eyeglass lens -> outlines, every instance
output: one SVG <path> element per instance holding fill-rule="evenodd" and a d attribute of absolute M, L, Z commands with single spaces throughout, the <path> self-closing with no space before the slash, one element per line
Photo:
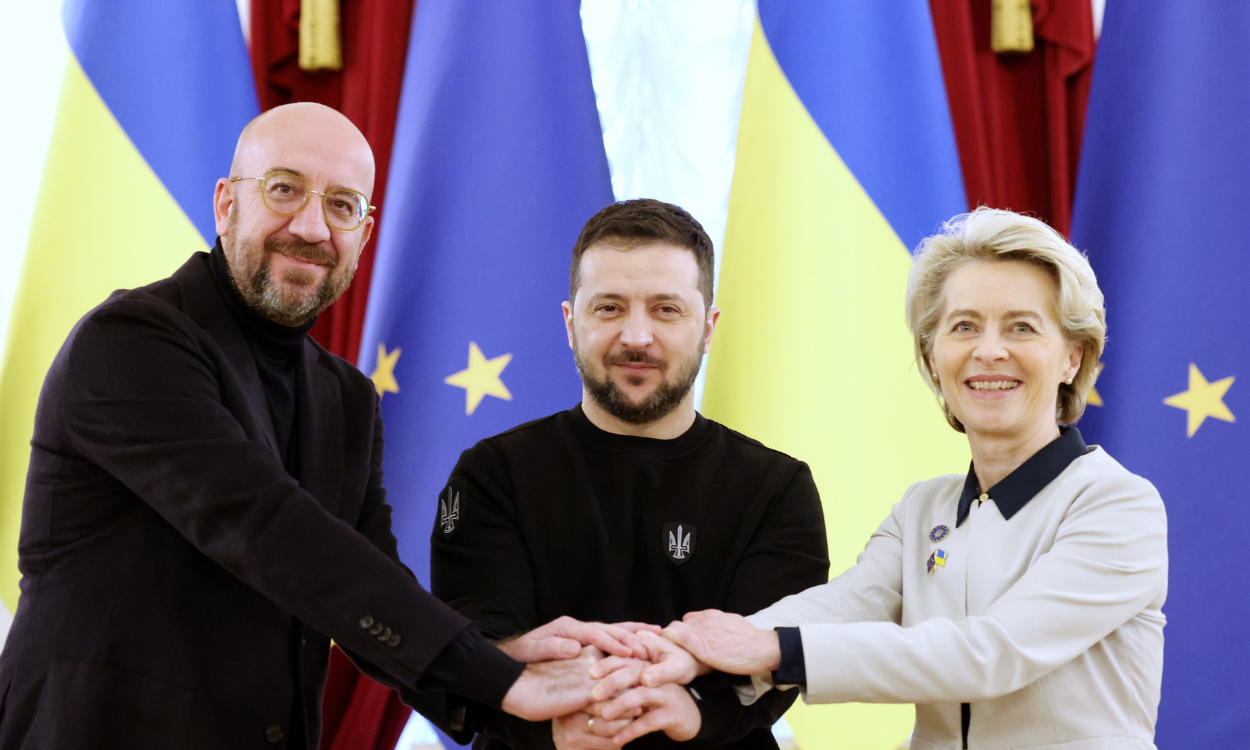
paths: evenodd
<path fill-rule="evenodd" d="M 309 190 L 303 179 L 296 175 L 283 172 L 274 172 L 266 178 L 263 188 L 263 195 L 266 205 L 274 212 L 285 215 L 294 213 L 302 207 L 307 199 Z M 328 223 L 336 228 L 349 231 L 355 229 L 364 221 L 368 208 L 362 195 L 346 189 L 334 189 L 325 194 L 324 207 Z"/>

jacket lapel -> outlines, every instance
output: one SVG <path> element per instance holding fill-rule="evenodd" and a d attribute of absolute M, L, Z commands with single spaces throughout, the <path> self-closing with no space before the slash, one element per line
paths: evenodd
<path fill-rule="evenodd" d="M 304 355 L 297 377 L 297 430 L 299 442 L 300 477 L 301 485 L 329 512 L 337 515 L 342 493 L 345 444 L 341 383 L 320 364 L 318 346 L 310 340 L 304 343 Z"/>
<path fill-rule="evenodd" d="M 238 415 L 249 438 L 264 443 L 281 459 L 271 417 L 255 363 L 242 331 L 220 294 L 212 278 L 207 253 L 196 254 L 172 275 L 182 292 L 183 311 L 205 330 L 224 352 L 225 366 L 230 369 L 243 394 L 248 414 Z"/>

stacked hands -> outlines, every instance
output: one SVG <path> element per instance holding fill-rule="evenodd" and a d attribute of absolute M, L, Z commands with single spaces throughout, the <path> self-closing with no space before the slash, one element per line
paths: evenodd
<path fill-rule="evenodd" d="M 701 729 L 701 715 L 693 697 L 684 685 L 713 669 L 741 676 L 769 672 L 779 667 L 780 651 L 775 631 L 755 628 L 743 616 L 712 610 L 690 613 L 666 627 L 629 622 L 615 624 L 587 623 L 566 616 L 498 646 L 511 657 L 529 665 L 504 698 L 504 711 L 531 721 L 552 720 L 553 741 L 559 750 L 613 750 L 647 733 L 662 731 L 676 742 L 693 739 Z"/>

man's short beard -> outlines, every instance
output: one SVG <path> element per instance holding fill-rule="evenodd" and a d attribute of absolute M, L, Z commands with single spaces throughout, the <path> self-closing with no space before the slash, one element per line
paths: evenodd
<path fill-rule="evenodd" d="M 699 351 L 679 365 L 671 381 L 666 379 L 659 384 L 653 394 L 641 404 L 636 405 L 628 403 L 624 393 L 607 373 L 612 365 L 627 362 L 649 362 L 663 368 L 666 362 L 652 358 L 640 352 L 627 351 L 604 357 L 604 376 L 602 380 L 597 379 L 578 349 L 574 338 L 576 365 L 583 384 L 595 403 L 605 411 L 621 420 L 634 425 L 646 425 L 656 422 L 674 411 L 685 398 L 693 386 L 701 367 L 704 345 L 700 344 Z"/>
<path fill-rule="evenodd" d="M 297 327 L 307 322 L 335 301 L 351 283 L 355 272 L 355 264 L 345 267 L 336 275 L 336 259 L 319 246 L 296 239 L 267 238 L 258 258 L 243 258 L 249 249 L 237 247 L 238 238 L 234 234 L 234 215 L 227 235 L 237 251 L 237 266 L 231 266 L 231 278 L 247 305 L 269 320 L 288 327 Z M 283 280 L 300 288 L 296 290 L 284 289 L 282 285 L 275 284 L 271 274 L 271 259 L 275 252 L 321 264 L 327 268 L 325 275 L 313 294 L 300 294 L 315 281 L 312 273 L 302 269 L 291 269 L 286 272 Z"/>
<path fill-rule="evenodd" d="M 274 252 L 316 261 L 302 252 L 315 247 L 299 242 L 304 248 L 291 247 L 296 241 L 281 241 L 270 238 L 265 241 L 266 252 L 259 266 L 247 281 L 246 289 L 239 289 L 248 305 L 270 320 L 285 326 L 294 327 L 301 325 L 314 317 L 336 300 L 352 281 L 355 269 L 351 267 L 344 268 L 342 274 L 336 274 L 334 267 L 329 267 L 315 292 L 311 294 L 301 294 L 274 283 L 271 272 L 271 259 Z M 313 283 L 314 277 L 310 272 L 300 269 L 291 269 L 285 273 L 283 281 L 305 288 Z"/>

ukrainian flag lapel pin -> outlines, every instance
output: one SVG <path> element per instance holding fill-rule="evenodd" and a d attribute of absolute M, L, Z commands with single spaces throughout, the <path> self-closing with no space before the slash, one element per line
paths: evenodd
<path fill-rule="evenodd" d="M 938 549 L 929 556 L 927 563 L 927 572 L 932 573 L 937 569 L 945 566 L 947 556 L 944 550 Z"/>

